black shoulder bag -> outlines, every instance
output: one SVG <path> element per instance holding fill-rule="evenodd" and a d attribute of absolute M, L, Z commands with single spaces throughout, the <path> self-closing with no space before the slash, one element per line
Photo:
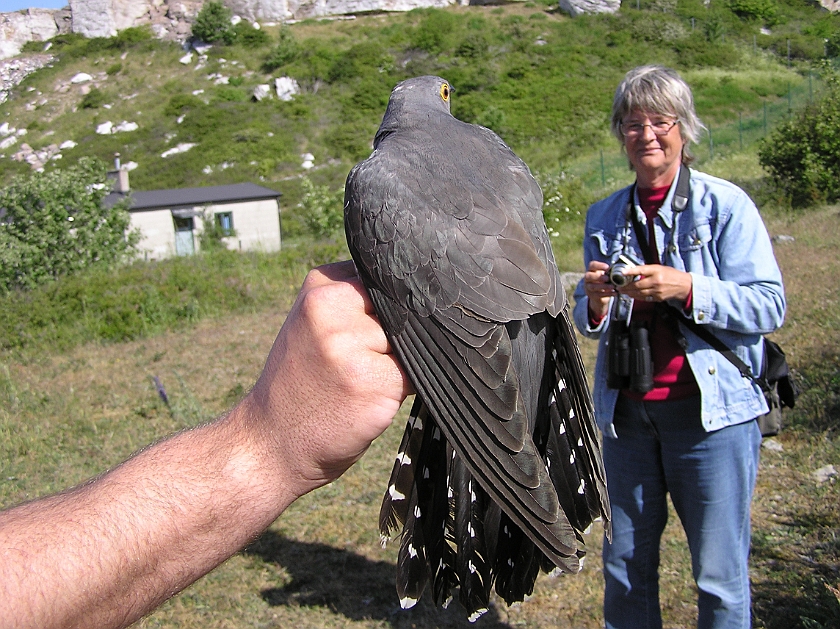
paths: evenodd
<path fill-rule="evenodd" d="M 793 408 L 799 393 L 791 375 L 784 352 L 778 344 L 764 337 L 763 342 L 763 362 L 760 375 L 756 377 L 745 363 L 724 343 L 707 328 L 684 316 L 673 306 L 661 301 L 671 318 L 679 322 L 720 353 L 739 370 L 742 376 L 756 383 L 763 390 L 770 412 L 756 418 L 763 437 L 774 436 L 780 432 L 782 424 L 781 408 Z M 689 168 L 681 166 L 672 206 L 675 222 L 677 214 L 686 208 L 689 195 Z M 640 244 L 647 242 L 646 238 L 642 239 L 643 230 L 632 208 L 633 199 L 631 190 L 631 215 L 634 229 Z M 647 264 L 660 263 L 649 259 L 649 247 L 644 250 Z"/>

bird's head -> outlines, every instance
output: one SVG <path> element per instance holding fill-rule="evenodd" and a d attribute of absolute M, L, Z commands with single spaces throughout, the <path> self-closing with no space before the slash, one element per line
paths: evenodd
<path fill-rule="evenodd" d="M 392 91 L 384 117 L 374 142 L 375 146 L 380 138 L 394 130 L 417 124 L 422 124 L 428 117 L 436 112 L 450 115 L 450 107 L 451 95 L 454 90 L 448 81 L 436 76 L 422 76 L 411 78 L 401 82 Z"/>

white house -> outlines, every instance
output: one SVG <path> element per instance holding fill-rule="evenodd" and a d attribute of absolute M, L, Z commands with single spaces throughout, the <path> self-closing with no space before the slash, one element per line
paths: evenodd
<path fill-rule="evenodd" d="M 115 180 L 113 191 L 105 197 L 104 203 L 109 207 L 123 199 L 128 199 L 132 227 L 140 230 L 139 254 L 147 259 L 160 259 L 177 255 L 190 255 L 199 250 L 199 235 L 203 229 L 203 217 L 211 218 L 230 236 L 222 239 L 228 249 L 247 251 L 278 251 L 281 246 L 281 230 L 279 200 L 281 193 L 252 183 L 246 183 L 206 187 L 143 191 L 130 191 L 127 171 L 119 169 L 108 174 Z"/>

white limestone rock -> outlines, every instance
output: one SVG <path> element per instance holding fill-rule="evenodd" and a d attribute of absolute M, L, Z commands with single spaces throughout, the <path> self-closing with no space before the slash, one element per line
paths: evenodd
<path fill-rule="evenodd" d="M 267 84 L 260 84 L 255 87 L 253 91 L 253 98 L 257 101 L 261 101 L 266 98 L 271 98 L 271 93 L 270 86 Z"/>
<path fill-rule="evenodd" d="M 275 78 L 275 89 L 278 99 L 285 101 L 291 101 L 296 94 L 300 93 L 299 85 L 296 80 L 287 76 Z"/>
<path fill-rule="evenodd" d="M 196 145 L 195 143 L 180 143 L 175 147 L 171 148 L 163 152 L 161 155 L 162 158 L 166 158 L 174 155 L 188 151 Z"/>
<path fill-rule="evenodd" d="M 59 26 L 56 20 L 56 11 L 44 9 L 32 8 L 8 13 L 0 13 L 0 59 L 5 59 L 13 57 L 19 54 L 24 44 L 30 41 L 45 41 L 51 39 L 59 34 Z"/>
<path fill-rule="evenodd" d="M 136 122 L 123 121 L 117 125 L 113 129 L 113 133 L 122 132 L 128 132 L 136 130 L 140 127 Z"/>
<path fill-rule="evenodd" d="M 80 84 L 88 82 L 94 79 L 90 74 L 83 72 L 79 72 L 70 79 L 70 84 Z"/>
<path fill-rule="evenodd" d="M 559 8 L 573 17 L 585 14 L 602 13 L 616 13 L 620 8 L 620 0 L 559 0 Z"/>

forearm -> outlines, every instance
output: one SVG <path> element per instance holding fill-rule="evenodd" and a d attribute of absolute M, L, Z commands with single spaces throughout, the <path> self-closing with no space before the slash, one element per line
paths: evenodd
<path fill-rule="evenodd" d="M 239 407 L 230 415 L 211 424 L 187 431 L 146 449 L 96 481 L 54 496 L 0 513 L 0 627 L 118 627 L 128 625 L 218 565 L 269 525 L 296 496 L 293 490 L 285 489 L 281 465 L 270 466 L 248 440 L 246 411 Z"/>

